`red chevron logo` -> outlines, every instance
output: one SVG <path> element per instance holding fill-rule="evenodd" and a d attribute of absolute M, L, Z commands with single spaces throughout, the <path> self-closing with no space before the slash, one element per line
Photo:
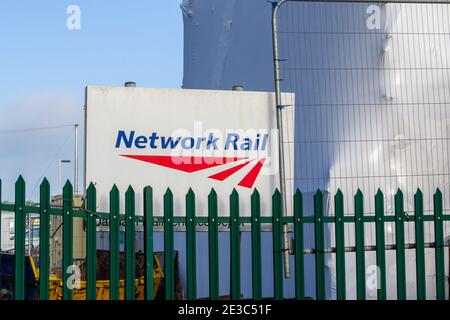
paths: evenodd
<path fill-rule="evenodd" d="M 176 170 L 182 171 L 188 173 L 192 173 L 207 169 L 245 160 L 245 162 L 237 164 L 225 170 L 220 171 L 208 177 L 208 178 L 220 181 L 224 181 L 233 175 L 246 167 L 257 159 L 250 159 L 242 157 L 206 157 L 184 156 L 171 156 L 149 155 L 121 155 L 124 157 L 157 165 Z M 252 188 L 265 162 L 265 158 L 263 158 L 258 160 L 238 184 L 239 186 L 247 188 Z"/>

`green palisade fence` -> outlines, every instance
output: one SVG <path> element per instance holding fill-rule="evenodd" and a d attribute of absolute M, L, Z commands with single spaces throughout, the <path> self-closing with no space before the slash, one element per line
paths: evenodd
<path fill-rule="evenodd" d="M 376 246 L 376 261 L 379 273 L 378 281 L 377 296 L 378 300 L 386 300 L 386 254 L 384 249 L 385 247 L 385 228 L 384 205 L 384 200 L 383 193 L 378 189 L 375 199 L 375 217 Z"/>
<path fill-rule="evenodd" d="M 110 284 L 110 300 L 119 300 L 120 282 L 119 284 L 120 274 L 120 243 L 119 239 L 120 235 L 120 226 L 119 199 L 119 189 L 114 185 L 110 193 L 110 212 L 109 216 L 110 220 Z"/>
<path fill-rule="evenodd" d="M 97 268 L 96 245 L 96 195 L 95 188 L 92 183 L 87 190 L 86 200 L 87 204 L 86 221 L 87 219 L 86 243 L 87 249 L 86 247 L 87 276 L 86 274 L 87 282 L 87 300 L 96 300 L 96 276 Z"/>
<path fill-rule="evenodd" d="M 69 281 L 72 275 L 73 257 L 73 187 L 68 181 L 63 188 L 63 226 L 62 224 L 63 232 L 63 300 L 72 300 L 72 291 L 73 287 L 69 285 Z"/>
<path fill-rule="evenodd" d="M 154 300 L 153 287 L 153 191 L 151 187 L 145 187 L 144 190 L 144 229 L 145 227 L 144 236 L 145 266 L 146 266 L 145 273 L 145 300 Z"/>
<path fill-rule="evenodd" d="M 443 212 L 443 193 L 438 188 L 432 197 L 433 203 L 432 214 L 425 214 L 423 193 L 419 188 L 414 196 L 414 212 L 406 213 L 403 192 L 399 189 L 394 197 L 395 211 L 393 215 L 385 214 L 385 197 L 379 189 L 374 198 L 375 212 L 367 214 L 368 200 L 359 189 L 354 197 L 354 216 L 344 212 L 344 194 L 339 190 L 334 196 L 334 216 L 325 215 L 325 194 L 319 190 L 314 194 L 314 212 L 305 212 L 303 194 L 298 190 L 293 194 L 293 216 L 284 216 L 282 210 L 282 194 L 277 190 L 272 194 L 271 216 L 264 215 L 261 209 L 261 194 L 255 189 L 249 199 L 242 199 L 236 189 L 229 196 L 230 212 L 219 214 L 217 192 L 213 188 L 208 197 L 208 217 L 203 217 L 196 211 L 196 193 L 190 189 L 185 196 L 185 213 L 174 214 L 174 196 L 169 188 L 164 194 L 162 215 L 154 212 L 153 188 L 147 186 L 143 191 L 143 214 L 138 216 L 135 211 L 135 190 L 130 186 L 125 193 L 125 212 L 120 212 L 120 191 L 113 185 L 109 195 L 109 212 L 97 212 L 97 191 L 93 183 L 88 186 L 83 208 L 73 208 L 73 189 L 70 181 L 64 185 L 62 207 L 50 206 L 50 186 L 46 178 L 40 185 L 40 205 L 28 205 L 26 201 L 25 180 L 20 176 L 15 185 L 15 200 L 13 204 L 0 202 L 0 212 L 13 212 L 15 220 L 15 243 L 14 296 L 16 300 L 26 299 L 25 266 L 25 231 L 27 214 L 38 214 L 40 223 L 39 268 L 39 299 L 49 300 L 50 256 L 50 217 L 55 216 L 62 217 L 63 247 L 63 299 L 68 300 L 72 299 L 71 275 L 70 268 L 73 264 L 73 219 L 84 219 L 86 227 L 86 299 L 93 300 L 97 298 L 96 285 L 97 260 L 96 255 L 96 219 L 108 219 L 110 226 L 110 256 L 109 260 L 110 276 L 110 300 L 118 300 L 120 284 L 120 224 L 125 221 L 125 299 L 132 300 L 136 298 L 136 268 L 135 227 L 137 222 L 143 222 L 144 229 L 145 283 L 145 299 L 154 300 L 153 281 L 154 222 L 164 224 L 164 255 L 165 299 L 176 299 L 175 276 L 174 223 L 186 223 L 186 233 L 187 299 L 198 299 L 197 284 L 201 281 L 209 282 L 209 298 L 218 300 L 220 291 L 219 280 L 221 269 L 219 265 L 219 223 L 230 223 L 230 295 L 232 299 L 242 299 L 241 280 L 241 225 L 248 224 L 251 231 L 251 271 L 252 298 L 263 299 L 262 281 L 273 281 L 273 299 L 284 299 L 283 254 L 282 227 L 285 222 L 289 225 L 294 246 L 290 251 L 294 256 L 295 299 L 305 299 L 305 278 L 313 276 L 305 273 L 305 255 L 315 255 L 315 299 L 320 300 L 327 298 L 327 288 L 325 280 L 326 255 L 332 253 L 336 263 L 336 299 L 347 300 L 349 293 L 345 282 L 352 277 L 356 283 L 356 299 L 366 299 L 366 256 L 368 251 L 374 251 L 378 273 L 377 299 L 384 301 L 387 297 L 387 285 L 395 285 L 397 289 L 397 299 L 402 300 L 407 298 L 406 271 L 406 250 L 414 250 L 417 299 L 426 299 L 425 248 L 434 249 L 435 275 L 434 283 L 437 300 L 446 299 L 445 252 L 450 247 L 444 238 L 445 222 L 450 221 L 450 214 Z M 197 223 L 207 223 L 209 274 L 197 274 Z M 262 238 L 263 226 L 270 225 L 272 232 L 272 250 L 273 274 L 263 273 L 262 258 Z M 387 277 L 386 254 L 388 250 L 394 250 L 396 261 L 396 276 L 393 280 Z M 386 244 L 385 231 L 387 223 L 393 224 L 395 229 L 395 244 Z M 435 242 L 425 243 L 424 223 L 433 224 Z M 365 243 L 365 227 L 372 223 L 375 231 L 375 244 Z M 347 273 L 348 259 L 347 252 L 355 252 L 356 273 Z M 313 248 L 305 248 L 305 230 L 309 225 L 314 235 Z M 239 212 L 240 201 L 251 201 L 251 212 Z M 408 225 L 415 230 L 413 243 L 408 243 L 405 235 Z M 325 230 L 334 230 L 334 247 L 327 244 Z M 353 225 L 355 242 L 352 248 L 345 238 L 350 236 L 348 225 Z M 0 201 L 2 187 L 0 179 Z"/>
<path fill-rule="evenodd" d="M 135 238 L 135 193 L 131 185 L 126 192 L 125 197 L 125 219 L 126 217 L 125 226 L 125 296 L 126 300 L 134 300 L 136 291 L 135 286 L 136 261 Z"/>
<path fill-rule="evenodd" d="M 41 204 L 39 212 L 40 216 L 40 227 L 39 231 L 40 255 L 39 281 L 40 285 L 40 300 L 48 300 L 49 296 L 50 265 L 50 214 L 50 206 L 51 202 L 50 195 L 50 186 L 48 181 L 45 178 L 40 187 L 40 204 Z"/>

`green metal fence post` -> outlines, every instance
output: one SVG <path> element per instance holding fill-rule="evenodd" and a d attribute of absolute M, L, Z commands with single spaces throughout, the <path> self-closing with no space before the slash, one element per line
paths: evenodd
<path fill-rule="evenodd" d="M 196 267 L 196 230 L 195 195 L 192 189 L 189 190 L 186 196 L 186 216 L 187 220 L 186 225 L 186 237 L 187 277 L 187 296 L 189 300 L 195 300 L 197 297 L 197 290 Z"/>
<path fill-rule="evenodd" d="M 134 300 L 136 292 L 135 285 L 136 266 L 135 233 L 135 193 L 134 189 L 130 186 L 127 190 L 125 196 L 125 264 L 125 300 Z"/>
<path fill-rule="evenodd" d="M 366 280 L 365 259 L 364 242 L 365 244 L 364 229 L 364 222 L 363 218 L 364 214 L 364 210 L 363 195 L 359 188 L 354 198 L 355 202 L 355 228 L 356 258 L 356 268 L 357 290 L 357 300 L 366 300 Z"/>
<path fill-rule="evenodd" d="M 40 300 L 48 300 L 49 298 L 50 265 L 50 250 L 49 252 L 50 244 L 50 186 L 48 180 L 44 179 L 40 186 L 40 213 L 39 236 L 39 278 Z"/>
<path fill-rule="evenodd" d="M 237 192 L 235 188 L 230 196 L 230 261 L 231 265 L 230 272 L 230 280 L 231 300 L 240 300 L 240 237 L 239 214 L 239 197 Z"/>
<path fill-rule="evenodd" d="M 378 268 L 377 281 L 378 284 L 377 289 L 377 296 L 378 300 L 386 300 L 386 264 L 385 241 L 384 201 L 384 196 L 381 190 L 379 188 L 375 197 L 375 217 L 376 221 L 375 225 L 376 229 L 376 259 Z"/>
<path fill-rule="evenodd" d="M 171 190 L 167 189 L 166 193 L 164 195 L 164 255 L 165 277 L 165 292 L 166 300 L 173 300 L 175 297 L 174 269 L 174 255 L 173 212 L 173 195 Z"/>
<path fill-rule="evenodd" d="M 444 251 L 444 241 L 443 218 L 443 212 L 442 193 L 438 188 L 435 193 L 433 198 L 434 202 L 434 219 L 435 241 L 435 257 L 436 279 L 436 295 L 438 300 L 445 300 L 445 274 Z"/>
<path fill-rule="evenodd" d="M 274 297 L 277 301 L 283 299 L 283 258 L 282 235 L 282 223 L 281 219 L 282 215 L 281 194 L 277 188 L 272 197 L 272 205 L 273 227 L 273 260 L 274 282 Z"/>
<path fill-rule="evenodd" d="M 69 283 L 69 280 L 75 280 L 71 278 L 74 270 L 73 259 L 73 188 L 70 182 L 67 181 L 63 189 L 63 300 L 72 300 L 72 295 L 73 283 Z"/>
<path fill-rule="evenodd" d="M 395 196 L 395 218 L 396 240 L 396 251 L 397 283 L 397 300 L 406 300 L 406 278 L 405 255 L 404 225 L 405 218 L 403 194 L 399 188 Z"/>
<path fill-rule="evenodd" d="M 96 221 L 97 199 L 96 190 L 95 185 L 91 183 L 88 188 L 87 191 L 86 208 L 87 206 L 86 218 L 87 222 L 86 241 L 86 257 L 87 269 L 86 273 L 87 287 L 87 294 L 86 296 L 87 300 L 96 300 L 97 292 L 96 282 L 97 264 L 96 230 Z"/>
<path fill-rule="evenodd" d="M 423 207 L 423 194 L 421 190 L 417 188 L 417 192 L 414 196 L 415 218 L 415 231 L 416 253 L 416 278 L 417 296 L 417 300 L 426 300 L 426 284 L 425 261 L 424 234 Z"/>
<path fill-rule="evenodd" d="M 324 214 L 323 201 L 323 193 L 319 189 L 314 196 L 314 202 L 315 224 L 315 251 L 316 285 L 316 300 L 325 300 L 325 273 L 324 250 L 324 223 L 323 218 Z"/>
<path fill-rule="evenodd" d="M 262 282 L 261 259 L 261 233 L 260 210 L 260 195 L 256 188 L 251 196 L 251 214 L 252 220 L 251 224 L 252 248 L 252 292 L 254 300 L 258 300 L 262 299 Z"/>
<path fill-rule="evenodd" d="M 304 276 L 304 241 L 303 234 L 304 230 L 303 225 L 303 196 L 301 192 L 297 190 L 294 196 L 294 227 L 295 249 L 295 291 L 297 300 L 303 300 L 304 298 L 305 285 Z"/>
<path fill-rule="evenodd" d="M 116 185 L 114 185 L 110 192 L 110 251 L 110 300 L 120 300 L 120 262 L 119 258 L 120 252 L 120 244 L 119 240 L 120 232 L 120 224 L 121 222 L 119 208 L 119 191 Z"/>
<path fill-rule="evenodd" d="M 346 300 L 346 293 L 345 260 L 345 249 L 344 226 L 344 207 L 343 194 L 339 188 L 335 196 L 335 231 L 336 253 L 336 280 L 337 300 Z"/>
<path fill-rule="evenodd" d="M 144 202 L 144 241 L 145 263 L 145 300 L 154 300 L 153 287 L 153 223 L 153 191 L 151 186 L 145 187 L 143 192 Z"/>
<path fill-rule="evenodd" d="M 218 227 L 217 220 L 218 214 L 217 195 L 214 189 L 212 189 L 208 197 L 208 231 L 209 253 L 209 295 L 211 300 L 217 300 L 219 297 L 219 280 L 218 273 L 219 275 L 218 256 Z"/>
<path fill-rule="evenodd" d="M 25 207 L 25 182 L 22 176 L 20 176 L 17 181 L 15 185 L 15 255 L 15 290 L 14 294 L 15 300 L 25 300 L 25 226 L 25 220 L 26 216 Z"/>

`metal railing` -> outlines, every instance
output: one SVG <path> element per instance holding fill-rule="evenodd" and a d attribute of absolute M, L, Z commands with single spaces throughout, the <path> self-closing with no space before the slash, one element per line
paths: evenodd
<path fill-rule="evenodd" d="M 40 214 L 40 256 L 39 285 L 40 299 L 49 299 L 49 274 L 50 253 L 49 248 L 50 216 L 63 216 L 63 270 L 67 270 L 73 263 L 73 218 L 82 218 L 86 220 L 86 260 L 87 300 L 96 300 L 96 245 L 97 219 L 108 219 L 110 223 L 110 299 L 119 300 L 119 240 L 120 224 L 125 221 L 125 299 L 134 300 L 136 295 L 135 269 L 136 265 L 136 222 L 142 222 L 144 229 L 144 253 L 147 260 L 145 274 L 145 299 L 153 299 L 153 243 L 154 223 L 164 223 L 164 251 L 165 299 L 175 299 L 174 248 L 174 223 L 186 223 L 187 299 L 196 299 L 198 281 L 209 281 L 209 299 L 219 299 L 219 256 L 221 252 L 218 245 L 219 223 L 228 223 L 230 230 L 230 297 L 237 300 L 241 298 L 241 252 L 240 229 L 243 224 L 251 224 L 252 298 L 257 299 L 267 298 L 262 295 L 262 279 L 271 279 L 274 289 L 273 298 L 283 300 L 283 271 L 282 224 L 288 224 L 294 235 L 295 245 L 293 252 L 295 260 L 295 297 L 300 300 L 305 298 L 305 264 L 306 255 L 314 255 L 315 261 L 316 300 L 326 299 L 325 266 L 325 254 L 334 251 L 337 268 L 337 299 L 346 299 L 346 262 L 345 252 L 355 251 L 357 263 L 356 277 L 358 288 L 357 299 L 366 299 L 366 272 L 365 251 L 375 250 L 377 259 L 379 286 L 377 290 L 378 299 L 386 299 L 386 283 L 393 280 L 387 277 L 385 258 L 388 250 L 395 250 L 397 262 L 396 267 L 397 299 L 406 299 L 405 251 L 415 250 L 416 262 L 417 299 L 425 299 L 425 248 L 434 248 L 437 299 L 445 299 L 445 274 L 444 249 L 449 246 L 444 240 L 443 223 L 450 220 L 450 214 L 444 214 L 442 194 L 438 189 L 434 195 L 434 215 L 425 215 L 423 211 L 423 196 L 420 190 L 416 193 L 414 215 L 404 212 L 404 200 L 402 192 L 398 191 L 395 197 L 395 216 L 384 215 L 384 194 L 379 190 L 375 197 L 375 215 L 365 215 L 363 192 L 358 191 L 354 197 L 355 215 L 344 215 L 344 196 L 339 190 L 334 199 L 335 216 L 326 216 L 324 194 L 319 190 L 314 196 L 314 212 L 312 217 L 305 210 L 302 193 L 298 190 L 293 198 L 294 216 L 283 217 L 281 209 L 282 195 L 277 189 L 272 196 L 272 211 L 270 217 L 261 213 L 259 192 L 255 190 L 250 199 L 240 199 L 237 190 L 229 196 L 230 212 L 218 212 L 218 194 L 212 189 L 208 199 L 208 216 L 202 216 L 195 210 L 195 193 L 190 189 L 185 196 L 186 212 L 175 214 L 173 210 L 174 196 L 169 188 L 162 199 L 153 199 L 151 186 L 144 189 L 144 211 L 141 216 L 135 214 L 135 192 L 130 186 L 125 194 L 125 212 L 119 212 L 120 194 L 115 185 L 110 191 L 110 212 L 96 212 L 96 188 L 92 183 L 87 190 L 85 208 L 73 208 L 73 187 L 68 181 L 64 186 L 62 207 L 50 206 L 50 185 L 45 179 L 40 186 L 40 205 L 28 207 L 25 202 L 25 180 L 20 176 L 15 185 L 15 204 L 2 204 L 0 192 L 0 212 L 15 212 L 15 300 L 23 300 L 25 292 L 25 219 L 28 214 Z M 209 274 L 197 274 L 196 227 L 200 223 L 208 225 L 208 248 Z M 262 272 L 261 226 L 265 224 L 272 225 L 273 243 L 273 273 L 269 275 Z M 364 226 L 371 223 L 376 225 L 376 245 L 365 243 Z M 72 290 L 69 285 L 71 273 L 63 272 L 63 299 L 68 300 L 72 299 Z M 385 226 L 393 222 L 396 232 L 395 243 L 385 243 Z M 354 247 L 345 242 L 345 227 L 353 223 L 356 240 Z M 426 242 L 424 238 L 424 222 L 434 224 L 434 242 Z M 405 226 L 413 223 L 416 232 L 414 243 L 406 243 L 405 238 Z M 311 225 L 314 231 L 314 246 L 308 247 L 305 243 L 304 230 Z M 335 230 L 335 246 L 328 247 L 324 232 L 329 226 Z M 251 201 L 251 214 L 239 212 L 239 201 Z M 153 212 L 154 201 L 161 201 L 164 205 L 164 213 Z"/>

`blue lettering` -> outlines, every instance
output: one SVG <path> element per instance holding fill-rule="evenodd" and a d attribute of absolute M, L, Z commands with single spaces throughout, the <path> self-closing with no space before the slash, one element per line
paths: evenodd
<path fill-rule="evenodd" d="M 174 149 L 178 144 L 179 143 L 181 138 L 179 137 L 175 140 L 171 137 L 165 138 L 167 137 L 161 137 L 161 145 L 162 149 L 166 149 L 169 147 L 170 149 Z"/>
<path fill-rule="evenodd" d="M 234 150 L 238 150 L 237 143 L 237 142 L 239 139 L 239 135 L 237 134 L 229 134 L 228 133 L 227 138 L 225 145 L 225 150 L 231 149 L 230 148 L 231 145 Z"/>
<path fill-rule="evenodd" d="M 207 141 L 207 149 L 209 150 L 211 147 L 211 145 L 214 150 L 217 150 L 218 148 L 216 143 L 218 142 L 216 141 L 220 139 L 218 138 L 214 138 L 214 137 L 213 133 L 210 133 Z"/>
<path fill-rule="evenodd" d="M 184 138 L 181 140 L 181 144 L 182 148 L 187 149 L 192 149 L 194 147 L 195 143 L 195 139 L 191 137 L 186 137 L 188 138 Z"/>
<path fill-rule="evenodd" d="M 219 138 L 215 138 L 213 133 L 211 133 L 206 137 L 173 137 L 159 136 L 155 131 L 149 136 L 137 136 L 134 130 L 131 131 L 119 130 L 117 136 L 115 148 L 122 148 L 120 147 L 130 148 L 134 147 L 138 149 L 143 149 L 147 148 L 156 149 L 174 149 L 179 146 L 184 149 L 192 149 L 194 148 L 199 150 L 203 148 L 217 150 Z M 257 134 L 254 140 L 252 138 L 246 137 L 241 140 L 239 134 L 235 133 L 227 133 L 226 140 L 224 146 L 225 150 L 243 150 L 247 151 L 252 150 L 266 150 L 268 144 L 269 134 Z"/>
<path fill-rule="evenodd" d="M 135 131 L 131 131 L 130 134 L 129 138 L 127 140 L 127 136 L 125 132 L 126 131 L 120 130 L 118 133 L 117 139 L 116 142 L 116 148 L 120 148 L 122 140 L 124 143 L 126 148 L 131 148 L 134 139 Z"/>
<path fill-rule="evenodd" d="M 240 148 L 242 150 L 251 150 L 252 146 L 252 140 L 249 138 L 245 138 L 244 137 L 243 142 Z"/>
<path fill-rule="evenodd" d="M 269 135 L 268 134 L 264 134 L 263 138 L 262 147 L 261 145 L 261 149 L 263 152 L 266 148 Z"/>
<path fill-rule="evenodd" d="M 148 141 L 147 137 L 143 136 L 138 136 L 135 140 L 135 144 L 136 148 L 143 149 L 146 147 Z"/>
<path fill-rule="evenodd" d="M 158 137 L 156 132 L 153 132 L 151 136 L 149 137 L 150 143 L 150 148 L 155 149 L 157 148 L 156 141 L 157 140 L 160 138 Z"/>

